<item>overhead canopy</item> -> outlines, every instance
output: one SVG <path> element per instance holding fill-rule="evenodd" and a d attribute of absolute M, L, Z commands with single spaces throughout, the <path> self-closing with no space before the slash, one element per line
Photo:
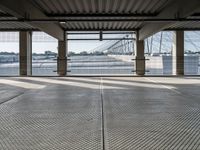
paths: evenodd
<path fill-rule="evenodd" d="M 142 39 L 146 38 L 157 32 L 164 30 L 174 30 L 178 29 L 185 30 L 200 30 L 200 0 L 127 0 L 17 0 L 0 0 L 0 30 L 41 30 L 49 34 L 58 39 L 63 40 L 64 38 L 64 31 L 96 31 L 115 30 L 130 31 L 139 30 L 139 38 Z"/>

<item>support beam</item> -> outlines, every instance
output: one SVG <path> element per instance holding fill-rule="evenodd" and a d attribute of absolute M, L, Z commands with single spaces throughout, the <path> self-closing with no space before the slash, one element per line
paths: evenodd
<path fill-rule="evenodd" d="M 145 74 L 145 63 L 144 48 L 144 40 L 139 40 L 139 32 L 137 32 L 136 35 L 136 74 L 140 76 L 146 75 Z"/>
<path fill-rule="evenodd" d="M 113 18 L 117 17 L 115 18 L 131 17 L 137 17 L 141 18 L 143 17 L 145 18 L 150 17 L 154 17 L 158 14 L 156 13 L 152 13 L 148 12 L 150 13 L 108 13 L 110 14 L 104 13 L 92 13 L 72 14 L 74 13 L 68 14 L 69 13 L 63 14 L 59 14 L 61 13 L 55 14 L 47 14 L 48 17 L 53 18 L 74 18 L 78 17 L 79 18 L 85 18 L 89 17 L 90 19 L 91 17 L 98 18 L 96 17 L 101 18 L 106 18 L 104 17 Z"/>
<path fill-rule="evenodd" d="M 175 31 L 173 35 L 173 43 L 172 58 L 173 58 L 172 61 L 173 67 L 172 65 L 173 71 L 173 75 L 184 75 L 184 31 Z"/>
<path fill-rule="evenodd" d="M 168 4 L 164 10 L 155 18 L 170 19 L 175 18 L 173 19 L 181 18 L 179 19 L 185 18 L 190 15 L 194 13 L 196 9 L 197 10 L 198 10 L 200 6 L 200 1 L 198 0 L 170 0 Z M 172 22 L 167 22 L 169 23 L 163 22 L 160 22 L 156 23 L 149 23 L 145 24 L 143 28 L 141 29 L 140 30 L 140 34 L 139 39 L 142 40 L 143 40 L 148 37 L 156 33 L 169 27 L 174 23 Z"/>
<path fill-rule="evenodd" d="M 31 20 L 34 19 L 49 19 L 41 10 L 34 6 L 30 1 L 26 0 L 1 0 L 0 3 L 0 9 L 7 13 L 8 13 L 19 19 Z M 43 31 L 59 40 L 64 40 L 64 32 L 62 28 L 57 24 L 55 23 L 51 23 L 45 24 L 41 22 L 25 22 L 28 24 Z"/>
<path fill-rule="evenodd" d="M 59 39 L 58 44 L 58 53 L 57 66 L 58 70 L 57 68 L 58 74 L 60 76 L 65 76 L 67 72 L 67 53 L 68 45 L 67 40 L 61 41 Z M 65 37 L 67 36 L 66 34 Z"/>
<path fill-rule="evenodd" d="M 30 32 L 25 31 L 21 31 L 20 34 L 19 44 L 20 48 L 19 54 L 20 56 L 20 76 L 28 76 L 32 75 L 32 33 Z"/>

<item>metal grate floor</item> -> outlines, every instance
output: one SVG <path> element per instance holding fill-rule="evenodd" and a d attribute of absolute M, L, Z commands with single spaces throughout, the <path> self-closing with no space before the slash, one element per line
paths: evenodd
<path fill-rule="evenodd" d="M 143 78 L 131 78 L 126 77 L 120 78 L 115 77 L 93 78 L 75 78 L 71 77 L 55 78 L 31 78 L 6 78 L 6 81 L 11 83 L 7 84 L 0 79 L 0 92 L 7 90 L 7 94 L 1 94 L 0 101 L 2 102 L 0 105 L 0 149 L 5 150 L 99 150 L 159 150 L 196 150 L 200 149 L 200 103 L 199 96 L 200 78 Z M 25 85 L 20 87 L 20 83 Z M 15 83 L 19 81 L 19 85 Z"/>

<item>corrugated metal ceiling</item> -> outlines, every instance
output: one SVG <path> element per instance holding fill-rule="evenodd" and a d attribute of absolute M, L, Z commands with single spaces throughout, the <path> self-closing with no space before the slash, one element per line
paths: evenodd
<path fill-rule="evenodd" d="M 0 30 L 35 30 L 35 28 L 31 26 L 26 23 L 22 22 L 8 21 L 4 21 L 7 20 L 14 20 L 18 18 L 12 16 L 7 13 L 3 12 L 5 11 L 0 10 L 0 19 L 3 21 L 0 21 Z"/>
<path fill-rule="evenodd" d="M 67 30 L 85 30 L 83 29 L 90 30 L 104 30 L 102 29 L 111 30 L 127 30 L 134 29 L 132 30 L 140 28 L 142 24 L 141 22 L 124 22 L 120 21 L 122 22 L 69 22 L 63 23 L 61 24 L 64 29 Z"/>
<path fill-rule="evenodd" d="M 16 18 L 12 16 L 5 12 L 1 10 L 0 11 L 0 19 L 2 20 L 6 19 L 4 20 L 10 19 L 14 19 Z"/>
<path fill-rule="evenodd" d="M 149 14 L 157 14 L 168 4 L 169 0 L 39 0 L 41 1 L 36 0 L 32 0 L 32 2 L 46 14 L 49 15 L 55 15 L 54 18 L 58 19 L 56 15 L 60 16 L 60 18 L 65 18 L 66 15 L 68 20 L 75 18 L 78 20 L 85 19 L 94 19 L 98 20 L 98 17 L 92 17 L 94 18 L 87 17 L 83 17 L 84 14 L 116 14 L 114 15 L 121 14 L 138 14 L 142 15 Z M 139 29 L 145 24 L 141 22 L 137 22 L 117 21 L 119 22 L 112 21 L 85 21 L 69 21 L 60 25 L 66 30 L 111 30 L 115 29 L 118 30 L 122 30 Z M 183 27 L 191 28 L 200 28 L 197 22 L 191 24 L 187 23 L 187 26 L 182 23 L 174 24 L 177 25 L 172 28 L 185 28 Z M 81 14 L 83 18 L 71 17 L 76 14 Z M 119 17 L 115 17 L 115 19 L 122 19 Z M 114 19 L 110 17 L 106 17 L 108 19 Z M 131 18 L 131 16 L 127 16 L 126 18 Z M 101 17 L 102 20 L 105 18 Z"/>
<path fill-rule="evenodd" d="M 4 12 L 5 11 L 0 10 L 0 14 L 8 14 Z"/>
<path fill-rule="evenodd" d="M 82 15 L 87 14 L 104 14 L 102 15 L 113 14 L 115 15 L 120 14 L 132 14 L 145 15 L 150 14 L 154 15 L 160 12 L 162 8 L 166 6 L 168 0 L 43 0 L 37 1 L 39 0 L 33 0 L 34 4 L 42 10 L 45 14 L 50 15 L 61 15 L 63 19 L 65 15 L 69 15 L 80 14 Z M 71 21 L 64 23 L 60 25 L 66 30 L 125 30 L 138 29 L 142 27 L 144 23 L 140 22 L 136 22 L 118 21 L 119 22 L 111 21 L 90 21 L 78 21 L 70 22 Z M 84 17 L 80 18 L 76 17 L 77 20 L 82 19 L 100 19 L 97 17 Z M 101 17 L 101 19 L 107 18 L 108 19 L 113 19 L 112 17 L 108 17 L 104 16 L 106 17 Z M 71 17 L 68 17 L 68 20 L 73 19 L 72 15 Z M 115 19 L 122 19 L 119 17 L 115 17 Z M 125 18 L 129 18 L 132 16 L 128 16 Z"/>
<path fill-rule="evenodd" d="M 112 14 L 123 13 L 157 13 L 167 4 L 168 0 L 32 0 L 36 5 L 42 9 L 44 13 L 49 14 L 72 14 L 93 13 L 103 13 L 107 14 L 114 13 Z"/>
<path fill-rule="evenodd" d="M 88 14 L 102 14 L 106 17 L 100 17 L 102 20 L 107 18 L 107 21 L 68 21 L 65 23 L 61 23 L 60 26 L 65 30 L 133 30 L 142 28 L 145 22 L 123 21 L 109 21 L 113 18 L 105 15 L 112 14 L 116 15 L 114 19 L 123 19 L 121 17 L 116 17 L 119 13 L 119 16 L 122 14 L 137 14 L 142 15 L 153 14 L 157 14 L 167 5 L 169 0 L 30 0 L 36 7 L 40 8 L 40 10 L 46 14 L 50 15 L 61 15 L 60 18 L 65 18 L 65 15 L 70 15 L 79 14 L 83 15 Z M 0 30 L 6 29 L 6 30 L 10 29 L 14 30 L 33 29 L 37 29 L 27 23 L 22 22 L 0 21 Z M 200 22 L 196 21 L 197 22 L 192 21 L 190 22 L 181 22 L 175 23 L 168 29 L 200 29 Z M 14 17 L 5 15 L 8 14 L 0 10 L 0 19 L 2 20 L 17 19 Z M 78 20 L 85 19 L 94 19 L 98 20 L 98 17 L 87 17 L 89 16 L 83 17 L 70 17 L 68 16 L 67 20 L 74 19 L 74 18 Z M 127 15 L 124 19 L 135 18 Z M 59 19 L 55 16 L 54 16 L 53 19 Z M 192 18 L 198 18 L 196 17 L 189 17 Z M 141 19 L 138 16 L 137 19 Z"/>

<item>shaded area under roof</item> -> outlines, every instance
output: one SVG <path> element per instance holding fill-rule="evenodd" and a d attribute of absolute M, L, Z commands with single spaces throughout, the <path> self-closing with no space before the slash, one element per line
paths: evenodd
<path fill-rule="evenodd" d="M 39 0 L 30 0 L 31 4 L 36 7 L 47 16 L 50 18 L 50 22 L 55 19 L 53 22 L 57 23 L 62 28 L 66 31 L 70 31 L 103 30 L 111 30 L 132 31 L 141 29 L 146 23 L 144 19 L 154 19 L 161 12 L 166 8 L 170 1 L 171 0 Z M 0 11 L 0 31 L 7 30 L 39 30 L 35 27 L 29 25 L 28 21 L 18 20 L 15 21 L 16 18 L 1 10 Z M 188 17 L 191 19 L 196 19 L 196 21 L 188 21 L 174 22 L 167 30 L 183 29 L 192 30 L 200 30 L 200 16 L 197 15 L 200 13 L 196 12 L 194 17 Z M 139 19 L 139 21 L 129 21 L 125 19 Z M 87 21 L 87 19 L 90 20 L 94 19 L 95 21 Z M 67 20 L 62 22 L 61 19 Z M 48 24 L 48 21 L 44 21 L 44 22 Z M 39 21 L 40 23 L 43 21 Z"/>

